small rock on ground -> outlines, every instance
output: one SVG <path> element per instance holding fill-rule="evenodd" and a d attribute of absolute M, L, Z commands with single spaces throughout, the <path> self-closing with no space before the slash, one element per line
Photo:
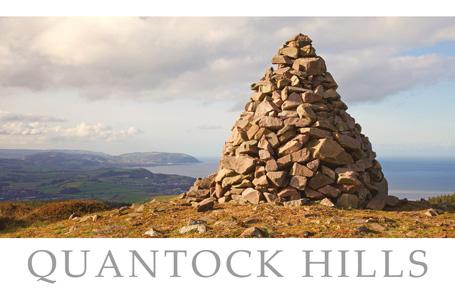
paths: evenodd
<path fill-rule="evenodd" d="M 437 210 L 433 209 L 429 209 L 425 211 L 424 215 L 426 216 L 433 217 L 439 215 L 439 212 Z"/>
<path fill-rule="evenodd" d="M 283 205 L 286 207 L 299 207 L 310 203 L 309 199 L 303 198 L 302 199 L 289 201 L 283 202 Z"/>
<path fill-rule="evenodd" d="M 335 205 L 330 199 L 326 198 L 324 198 L 324 199 L 320 201 L 320 204 L 324 206 L 331 207 L 335 207 Z"/>
<path fill-rule="evenodd" d="M 212 209 L 213 209 L 215 201 L 213 198 L 208 198 L 201 201 L 201 202 L 197 204 L 196 208 L 198 212 L 203 212 L 208 211 Z"/>
<path fill-rule="evenodd" d="M 202 224 L 193 224 L 195 225 L 191 225 L 185 226 L 183 227 L 179 230 L 180 234 L 192 233 L 195 232 L 200 233 L 204 233 L 208 230 L 207 229 L 206 225 Z"/>
<path fill-rule="evenodd" d="M 387 229 L 385 227 L 377 223 L 372 223 L 368 225 L 368 228 L 373 231 L 379 232 L 383 232 Z"/>
<path fill-rule="evenodd" d="M 266 235 L 268 235 L 266 231 L 260 228 L 256 227 L 251 227 L 245 230 L 244 230 L 240 236 L 241 237 L 248 237 L 263 238 L 268 236 Z"/>
<path fill-rule="evenodd" d="M 161 234 L 159 232 L 152 228 L 149 229 L 149 230 L 144 233 L 144 235 L 152 237 L 159 237 Z"/>

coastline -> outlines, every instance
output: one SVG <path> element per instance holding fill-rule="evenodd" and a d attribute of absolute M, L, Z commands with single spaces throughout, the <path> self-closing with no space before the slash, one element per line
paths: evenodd
<path fill-rule="evenodd" d="M 418 200 L 421 198 L 425 198 L 448 194 L 455 192 L 455 160 L 439 159 L 430 159 L 424 158 L 420 159 L 414 158 L 405 159 L 399 158 L 386 158 L 381 161 L 384 167 L 384 172 L 389 182 L 389 194 L 402 198 L 406 198 L 409 200 Z M 215 171 L 218 165 L 218 159 L 213 157 L 211 158 L 198 158 L 201 163 L 162 166 L 144 167 L 154 173 L 174 174 L 195 177 L 205 177 Z"/>

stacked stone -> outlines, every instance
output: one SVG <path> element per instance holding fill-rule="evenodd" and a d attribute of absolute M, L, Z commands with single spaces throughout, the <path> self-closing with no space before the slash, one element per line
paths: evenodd
<path fill-rule="evenodd" d="M 387 203 L 394 201 L 388 196 L 388 185 L 368 138 L 361 133 L 361 126 L 346 112 L 347 107 L 337 92 L 337 84 L 331 74 L 327 71 L 325 61 L 317 55 L 308 36 L 300 34 L 286 42 L 272 59 L 272 63 L 276 65 L 276 69 L 271 68 L 267 70 L 261 80 L 251 85 L 253 93 L 240 116 L 233 126 L 231 135 L 225 144 L 218 172 L 204 179 L 198 179 L 193 186 L 183 197 L 192 202 L 206 204 L 216 200 L 221 203 L 231 201 L 247 202 L 256 204 L 260 202 L 302 202 L 323 200 L 323 204 L 333 204 L 342 208 L 358 208 L 383 209 Z"/>

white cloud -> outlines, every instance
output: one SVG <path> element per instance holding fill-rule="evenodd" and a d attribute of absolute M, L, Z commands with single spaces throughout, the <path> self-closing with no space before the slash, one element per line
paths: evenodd
<path fill-rule="evenodd" d="M 5 122 L 0 125 L 0 135 L 24 136 L 31 136 L 40 135 L 44 134 L 48 132 L 48 128 L 46 125 L 42 125 L 38 122 Z"/>
<path fill-rule="evenodd" d="M 371 58 L 371 56 L 350 56 L 346 57 L 334 55 L 331 59 L 336 70 L 332 70 L 335 75 L 341 75 L 336 79 L 340 87 L 340 94 L 351 102 L 356 101 L 364 101 L 379 100 L 397 93 L 403 91 L 417 87 L 433 84 L 439 81 L 453 79 L 455 76 L 455 57 L 446 57 L 434 55 L 410 56 L 397 56 L 381 58 Z M 345 69 L 345 73 L 336 73 Z"/>
<path fill-rule="evenodd" d="M 33 136 L 34 138 L 38 137 L 42 139 L 76 139 L 113 141 L 132 137 L 142 132 L 142 131 L 132 126 L 125 129 L 115 129 L 110 126 L 99 123 L 91 124 L 82 122 L 74 126 L 63 126 L 56 124 L 65 121 L 61 119 L 47 116 L 24 114 L 19 114 L 0 111 L 0 135 L 6 136 L 25 137 Z"/>
<path fill-rule="evenodd" d="M 298 32 L 308 33 L 313 39 L 318 53 L 326 59 L 328 67 L 340 85 L 340 91 L 344 99 L 350 101 L 377 100 L 425 83 L 438 81 L 453 77 L 455 69 L 453 58 L 442 55 L 407 56 L 402 54 L 414 48 L 429 47 L 441 42 L 455 41 L 455 19 L 450 18 L 111 18 L 2 18 L 0 24 L 0 97 L 7 97 L 12 89 L 26 89 L 34 91 L 65 90 L 75 91 L 83 96 L 91 98 L 113 97 L 144 98 L 161 101 L 179 98 L 201 98 L 207 100 L 230 99 L 243 103 L 249 94 L 248 85 L 261 77 L 263 72 L 270 64 L 271 57 L 284 41 Z"/>
<path fill-rule="evenodd" d="M 134 136 L 142 132 L 134 127 L 130 127 L 124 130 L 115 130 L 111 127 L 99 123 L 95 124 L 88 124 L 83 122 L 73 127 L 66 128 L 56 127 L 54 128 L 55 132 L 61 137 L 69 138 L 102 139 L 108 141 L 113 141 L 130 137 Z"/>

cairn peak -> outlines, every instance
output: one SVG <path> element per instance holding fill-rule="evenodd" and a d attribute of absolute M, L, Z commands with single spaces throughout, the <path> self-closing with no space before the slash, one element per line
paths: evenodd
<path fill-rule="evenodd" d="M 202 179 L 198 179 L 188 192 L 181 196 L 190 202 L 200 203 L 233 201 L 247 203 L 272 202 L 298 202 L 303 203 L 323 200 L 342 208 L 358 208 L 383 209 L 386 205 L 388 197 L 388 185 L 369 139 L 361 131 L 361 126 L 346 112 L 347 106 L 341 99 L 337 91 L 338 86 L 331 74 L 327 71 L 325 60 L 316 54 L 309 35 L 299 34 L 286 42 L 271 59 L 275 67 L 267 69 L 264 76 L 257 82 L 251 85 L 252 94 L 234 125 L 230 136 L 225 143 L 217 173 Z"/>

